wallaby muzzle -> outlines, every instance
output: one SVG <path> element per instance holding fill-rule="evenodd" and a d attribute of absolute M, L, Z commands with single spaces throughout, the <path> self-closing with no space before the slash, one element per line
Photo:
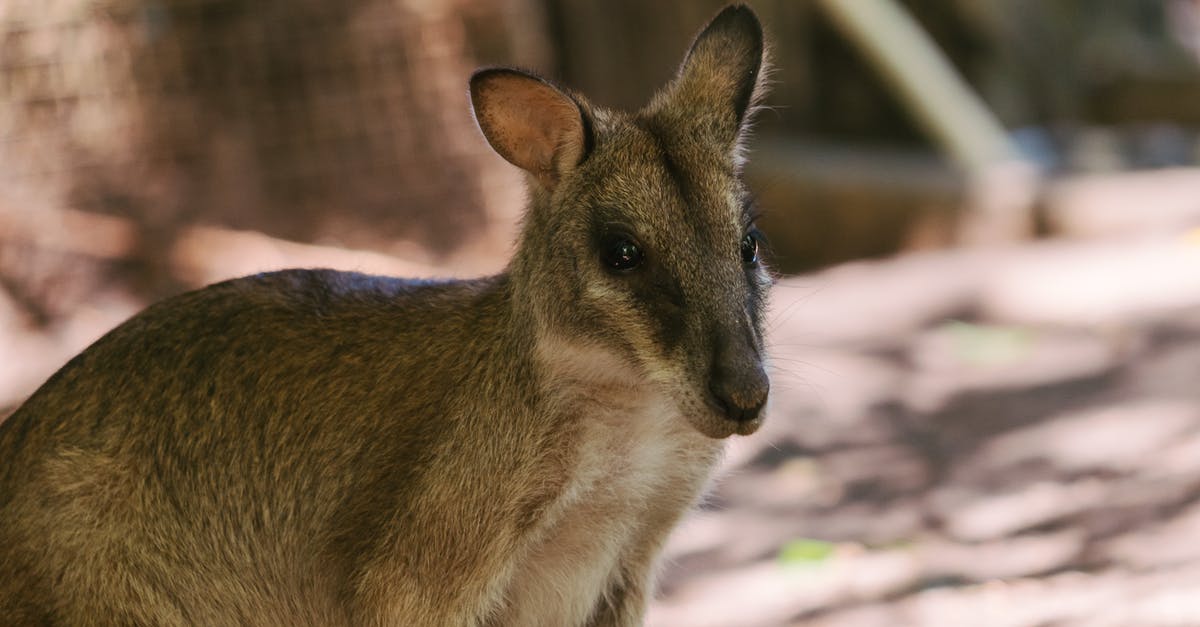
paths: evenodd
<path fill-rule="evenodd" d="M 744 329 L 742 333 L 732 334 L 724 333 L 717 341 L 708 385 L 711 403 L 719 414 L 730 420 L 740 423 L 747 423 L 759 417 L 769 395 L 769 380 L 762 363 L 761 353 L 749 339 L 749 329 Z"/>

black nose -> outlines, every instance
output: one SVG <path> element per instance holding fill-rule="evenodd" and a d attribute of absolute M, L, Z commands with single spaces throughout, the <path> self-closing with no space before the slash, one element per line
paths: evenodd
<path fill-rule="evenodd" d="M 769 380 L 760 364 L 735 370 L 716 369 L 710 382 L 709 389 L 713 404 L 730 420 L 741 422 L 751 421 L 758 417 L 768 397 L 769 389 Z"/>

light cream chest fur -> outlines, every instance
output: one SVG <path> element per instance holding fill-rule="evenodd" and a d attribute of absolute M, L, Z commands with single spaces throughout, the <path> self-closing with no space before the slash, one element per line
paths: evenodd
<path fill-rule="evenodd" d="M 630 381 L 587 379 L 575 381 L 575 389 L 583 391 L 562 399 L 562 411 L 577 412 L 582 428 L 571 457 L 572 474 L 531 537 L 527 552 L 514 563 L 504 601 L 506 608 L 504 625 L 584 625 L 597 605 L 597 591 L 617 589 L 631 583 L 641 590 L 649 587 L 644 580 L 652 576 L 654 558 L 670 530 L 695 501 L 719 459 L 723 442 L 706 438 L 689 425 L 669 399 Z M 609 356 L 594 353 L 578 354 L 560 350 L 556 359 L 572 359 L 571 366 L 604 366 Z"/>

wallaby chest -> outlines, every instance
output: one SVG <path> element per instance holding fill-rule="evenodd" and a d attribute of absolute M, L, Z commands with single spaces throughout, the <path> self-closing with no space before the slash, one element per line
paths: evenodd
<path fill-rule="evenodd" d="M 645 589 L 642 579 L 650 575 L 653 558 L 676 522 L 694 502 L 720 456 L 722 442 L 704 437 L 689 427 L 679 408 L 665 395 L 647 391 L 632 381 L 575 379 L 565 388 L 558 406 L 572 434 L 565 440 L 570 470 L 554 500 L 544 510 L 523 553 L 513 566 L 503 624 L 583 624 L 599 612 L 622 605 L 628 589 Z M 611 366 L 611 357 L 597 351 L 577 351 L 557 347 L 558 367 L 578 375 L 577 367 Z"/>

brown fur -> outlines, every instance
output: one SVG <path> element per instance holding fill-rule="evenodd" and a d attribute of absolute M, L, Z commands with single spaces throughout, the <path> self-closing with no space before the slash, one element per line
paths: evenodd
<path fill-rule="evenodd" d="M 653 564 L 669 531 L 700 493 L 728 435 L 755 431 L 767 392 L 761 352 L 766 270 L 738 252 L 753 218 L 739 175 L 741 134 L 761 88 L 762 38 L 757 21 L 745 6 L 727 9 L 699 36 L 677 78 L 646 110 L 633 114 L 604 111 L 544 81 L 514 70 L 483 70 L 472 79 L 472 97 L 482 130 L 501 155 L 530 172 L 531 199 L 518 251 L 505 274 L 464 282 L 416 282 L 321 270 L 291 270 L 228 281 L 154 305 L 103 338 L 58 371 L 0 429 L 0 625 L 637 625 L 651 596 Z M 639 267 L 623 272 L 604 267 L 604 241 L 616 230 L 637 240 L 646 257 Z"/>

